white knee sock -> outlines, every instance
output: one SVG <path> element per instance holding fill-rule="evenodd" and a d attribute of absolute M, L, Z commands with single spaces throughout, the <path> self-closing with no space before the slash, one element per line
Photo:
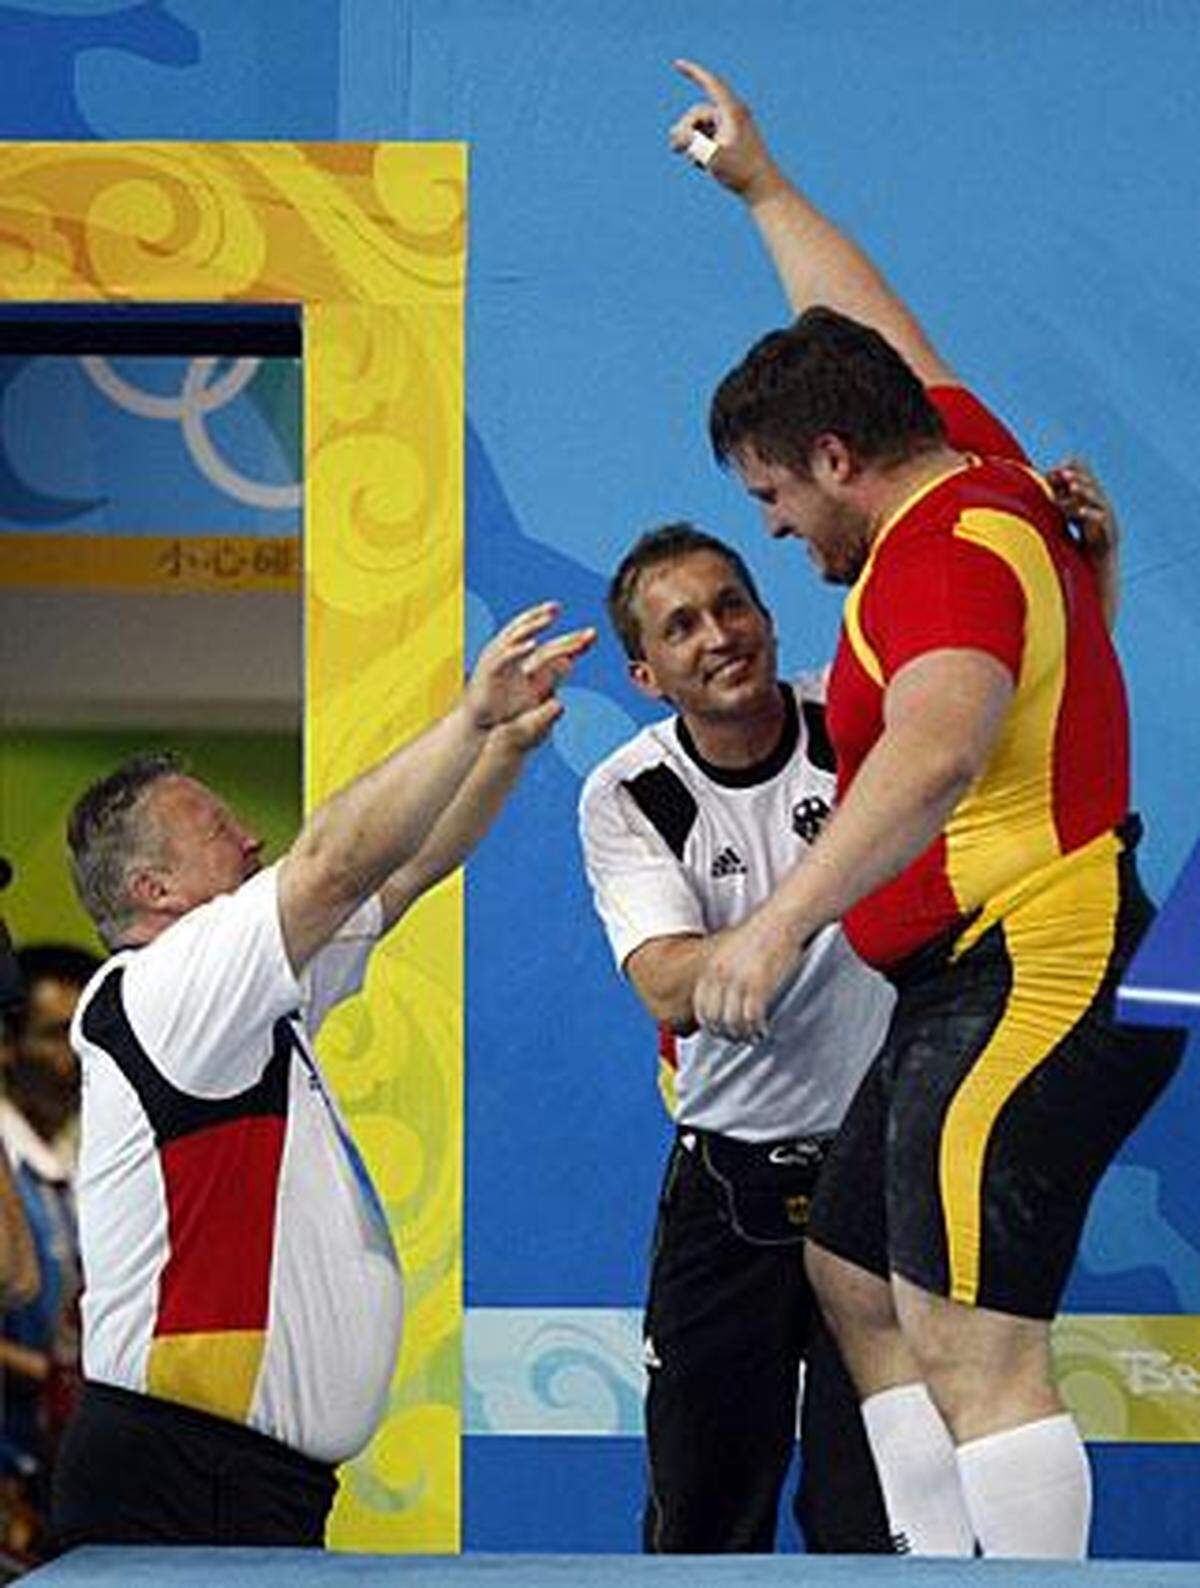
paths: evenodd
<path fill-rule="evenodd" d="M 974 1535 L 963 1499 L 954 1447 L 948 1429 L 922 1383 L 909 1383 L 871 1395 L 862 1403 L 862 1414 L 879 1477 L 893 1540 L 898 1552 L 925 1555 L 970 1556 L 974 1554 Z"/>
<path fill-rule="evenodd" d="M 957 1453 L 963 1496 L 984 1555 L 1035 1558 L 1083 1558 L 1086 1554 L 1091 1511 L 1091 1477 L 1086 1451 L 1070 1414 L 1062 1413 L 960 1444 Z"/>

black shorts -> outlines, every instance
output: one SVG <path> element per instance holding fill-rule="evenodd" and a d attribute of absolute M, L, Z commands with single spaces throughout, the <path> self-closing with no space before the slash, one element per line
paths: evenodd
<path fill-rule="evenodd" d="M 1113 843 L 1060 868 L 1062 876 L 991 924 L 967 928 L 950 947 L 921 955 L 897 976 L 898 1000 L 884 1046 L 860 1087 L 826 1162 L 808 1231 L 814 1243 L 884 1277 L 891 1271 L 933 1294 L 1024 1317 L 1049 1318 L 1055 1314 L 1076 1251 L 1090 1197 L 1103 1171 L 1177 1068 L 1186 1039 L 1182 1032 L 1122 1025 L 1115 1020 L 1115 989 L 1154 912 L 1137 878 L 1133 854 Z"/>

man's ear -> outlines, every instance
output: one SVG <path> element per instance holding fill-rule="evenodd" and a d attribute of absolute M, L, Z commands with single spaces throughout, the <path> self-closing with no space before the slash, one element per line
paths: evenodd
<path fill-rule="evenodd" d="M 649 698 L 659 700 L 666 698 L 663 691 L 659 685 L 652 667 L 645 658 L 628 661 L 628 675 L 636 688 Z"/>
<path fill-rule="evenodd" d="M 170 885 L 166 873 L 162 868 L 147 864 L 140 864 L 129 872 L 126 882 L 126 891 L 130 901 L 138 911 L 160 911 L 170 894 Z"/>
<path fill-rule="evenodd" d="M 836 487 L 849 483 L 857 472 L 857 465 L 852 452 L 843 439 L 835 433 L 826 432 L 817 436 L 810 451 L 809 460 L 810 472 L 815 484 Z"/>

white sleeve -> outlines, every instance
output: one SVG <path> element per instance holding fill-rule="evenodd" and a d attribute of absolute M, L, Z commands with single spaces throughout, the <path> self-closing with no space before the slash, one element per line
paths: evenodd
<path fill-rule="evenodd" d="M 653 938 L 682 934 L 704 934 L 708 931 L 700 902 L 682 865 L 618 780 L 593 778 L 585 785 L 580 804 L 580 831 L 586 870 L 595 903 L 619 969 L 635 949 Z"/>
<path fill-rule="evenodd" d="M 270 1033 L 276 1019 L 301 1007 L 302 991 L 288 963 L 279 916 L 276 866 L 257 874 L 231 894 L 222 895 L 194 909 L 145 946 L 127 955 L 121 987 L 124 1009 L 135 1036 L 159 1071 L 180 1088 L 207 1096 L 229 1095 L 257 1080 L 270 1053 Z"/>
<path fill-rule="evenodd" d="M 300 976 L 302 1014 L 308 1031 L 315 1035 L 331 1009 L 361 989 L 370 955 L 378 939 L 382 925 L 382 907 L 377 897 L 372 897 L 357 909 L 332 938 L 309 962 Z"/>

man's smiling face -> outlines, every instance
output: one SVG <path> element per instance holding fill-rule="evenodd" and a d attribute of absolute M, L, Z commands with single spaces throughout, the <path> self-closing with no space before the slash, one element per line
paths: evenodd
<path fill-rule="evenodd" d="M 706 720 L 737 718 L 753 712 L 775 696 L 777 663 L 776 644 L 771 618 L 755 602 L 733 566 L 716 551 L 697 550 L 644 570 L 639 579 L 633 603 L 639 624 L 642 656 L 629 665 L 632 678 L 647 694 L 668 700 L 683 716 Z"/>

